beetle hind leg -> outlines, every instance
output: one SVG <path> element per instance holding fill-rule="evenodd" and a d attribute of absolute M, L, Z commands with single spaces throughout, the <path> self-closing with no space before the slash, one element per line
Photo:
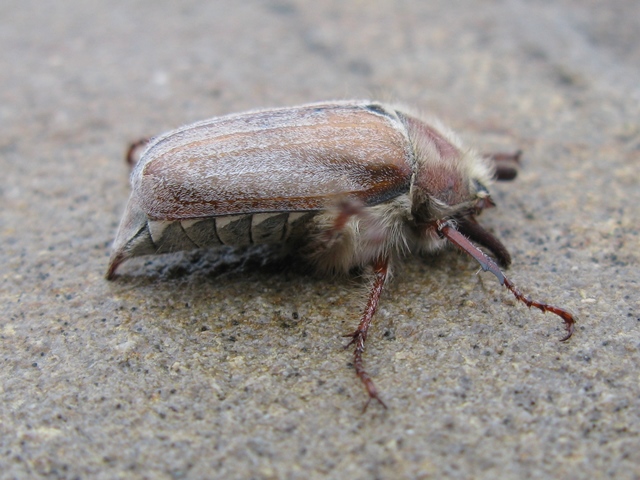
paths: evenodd
<path fill-rule="evenodd" d="M 364 368 L 363 361 L 363 356 L 367 334 L 378 305 L 388 272 L 389 258 L 380 258 L 374 264 L 374 278 L 369 295 L 368 300 L 358 327 L 352 334 L 344 335 L 352 339 L 344 348 L 355 345 L 354 356 L 354 366 L 356 374 L 363 384 L 369 396 L 369 398 L 364 407 L 364 412 L 373 398 L 386 409 L 387 407 L 380 397 L 376 387 L 371 378 Z"/>
<path fill-rule="evenodd" d="M 134 142 L 129 145 L 125 154 L 125 161 L 131 170 L 135 167 L 140 158 L 143 148 L 147 148 L 146 147 L 150 140 L 150 138 L 142 138 Z"/>

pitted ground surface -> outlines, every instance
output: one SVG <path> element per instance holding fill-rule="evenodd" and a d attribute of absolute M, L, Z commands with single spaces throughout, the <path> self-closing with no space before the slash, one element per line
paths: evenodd
<path fill-rule="evenodd" d="M 2 168 L 0 223 L 0 352 L 0 476 L 4 478 L 517 478 L 638 478 L 640 474 L 640 337 L 638 167 L 640 156 L 640 8 L 638 2 L 514 1 L 464 2 L 251 1 L 239 2 L 69 2 L 4 1 L 0 9 L 0 160 Z M 360 96 L 396 101 L 441 117 L 481 151 L 524 149 L 523 169 L 516 183 L 495 185 L 492 194 L 500 207 L 486 212 L 481 221 L 502 238 L 514 257 L 510 277 L 532 296 L 571 308 L 580 318 L 574 338 L 563 344 L 560 321 L 519 305 L 490 277 L 456 252 L 405 262 L 385 293 L 368 342 L 365 362 L 390 410 L 373 405 L 362 415 L 365 393 L 355 378 L 342 336 L 354 328 L 365 299 L 365 280 L 315 278 L 301 270 L 263 264 L 263 257 L 217 256 L 207 251 L 128 264 L 116 283 L 103 280 L 111 242 L 128 195 L 127 170 L 121 158 L 128 142 L 206 117 L 254 108 Z"/>

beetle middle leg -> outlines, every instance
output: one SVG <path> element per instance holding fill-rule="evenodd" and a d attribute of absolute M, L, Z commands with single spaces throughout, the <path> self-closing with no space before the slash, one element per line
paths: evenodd
<path fill-rule="evenodd" d="M 364 211 L 364 207 L 361 202 L 352 199 L 344 198 L 338 204 L 335 208 L 337 213 L 330 228 L 325 231 L 323 235 L 323 239 L 327 246 L 331 246 L 340 236 L 347 223 L 353 216 L 362 215 Z"/>
<path fill-rule="evenodd" d="M 362 382 L 369 396 L 369 398 L 364 407 L 363 411 L 366 410 L 371 400 L 375 399 L 386 409 L 387 407 L 380 397 L 376 387 L 371 378 L 364 368 L 362 355 L 365 349 L 365 343 L 368 331 L 377 308 L 379 301 L 387 277 L 389 258 L 379 258 L 374 264 L 374 278 L 369 295 L 368 300 L 358 327 L 354 332 L 345 336 L 353 338 L 345 348 L 355 344 L 354 357 L 354 367 L 357 375 Z"/>
<path fill-rule="evenodd" d="M 363 229 L 366 233 L 364 238 L 369 242 L 378 245 L 382 243 L 386 240 L 387 236 L 382 227 L 376 223 L 375 219 L 367 210 L 362 202 L 353 199 L 345 198 L 340 201 L 336 208 L 337 212 L 330 228 L 325 231 L 323 235 L 323 239 L 327 248 L 333 245 L 340 237 L 344 228 L 352 217 L 358 217 L 366 227 Z"/>

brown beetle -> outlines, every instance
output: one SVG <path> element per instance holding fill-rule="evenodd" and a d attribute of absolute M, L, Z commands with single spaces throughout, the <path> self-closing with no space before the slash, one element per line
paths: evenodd
<path fill-rule="evenodd" d="M 374 278 L 363 316 L 349 343 L 355 345 L 354 366 L 370 397 L 384 405 L 362 361 L 366 337 L 391 265 L 408 254 L 436 251 L 450 242 L 469 254 L 528 306 L 561 316 L 567 332 L 563 341 L 572 336 L 575 320 L 567 310 L 525 298 L 497 265 L 508 266 L 511 257 L 503 244 L 475 220 L 484 208 L 494 205 L 487 190 L 493 179 L 512 179 L 516 172 L 513 165 L 518 155 L 482 156 L 462 146 L 456 135 L 442 125 L 426 122 L 393 106 L 367 101 L 343 101 L 250 112 L 210 119 L 165 134 L 149 142 L 131 176 L 132 193 L 115 240 L 106 278 L 111 279 L 122 262 L 136 256 L 223 245 L 239 246 L 263 243 L 290 243 L 321 271 L 347 272 L 355 268 L 372 268 Z M 472 241 L 484 247 L 495 257 L 495 261 L 479 250 Z"/>

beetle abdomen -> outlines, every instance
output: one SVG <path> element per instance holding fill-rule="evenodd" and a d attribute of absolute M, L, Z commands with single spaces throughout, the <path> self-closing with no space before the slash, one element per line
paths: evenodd
<path fill-rule="evenodd" d="M 158 253 L 165 253 L 202 248 L 209 248 L 223 245 L 232 246 L 246 246 L 260 244 L 270 244 L 283 242 L 290 238 L 297 227 L 310 219 L 316 213 L 312 212 L 283 212 L 211 217 L 178 221 L 148 221 L 144 228 L 135 237 L 135 255 Z"/>

